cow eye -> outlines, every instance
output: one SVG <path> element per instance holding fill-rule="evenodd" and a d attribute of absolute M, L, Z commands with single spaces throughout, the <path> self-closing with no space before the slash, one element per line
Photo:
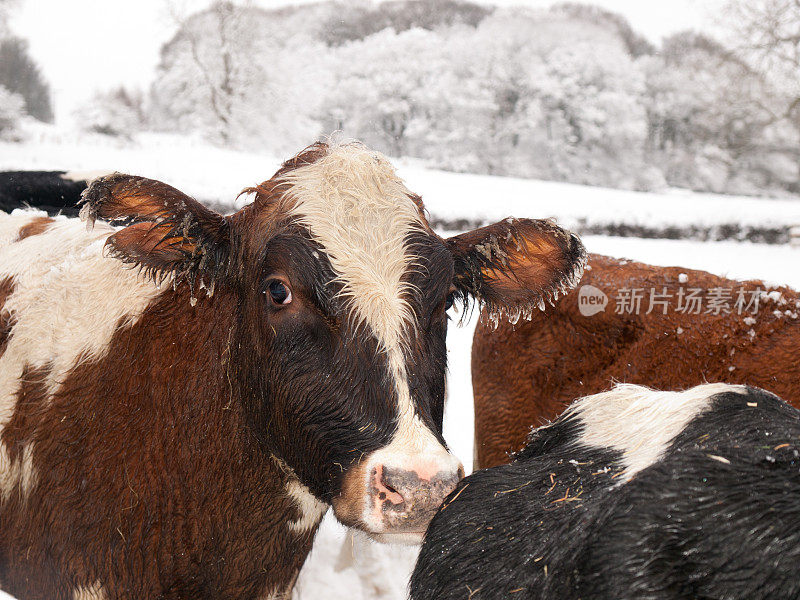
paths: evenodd
<path fill-rule="evenodd" d="M 445 302 L 445 311 L 449 311 L 453 306 L 454 302 L 454 293 L 450 292 L 448 295 Z"/>
<path fill-rule="evenodd" d="M 288 305 L 292 300 L 292 294 L 290 288 L 283 282 L 277 279 L 269 282 L 267 289 L 267 292 L 273 303 L 279 305 Z"/>

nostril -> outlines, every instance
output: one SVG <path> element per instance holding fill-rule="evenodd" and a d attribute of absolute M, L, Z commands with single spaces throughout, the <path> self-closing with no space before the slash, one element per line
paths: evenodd
<path fill-rule="evenodd" d="M 465 471 L 463 466 L 459 466 L 457 473 L 457 478 L 459 481 L 465 477 Z"/>
<path fill-rule="evenodd" d="M 382 483 L 385 489 L 384 491 L 380 491 L 378 495 L 380 500 L 385 500 L 390 495 L 396 494 L 401 497 L 403 496 L 395 489 L 387 483 L 385 479 L 382 479 L 380 483 Z"/>
<path fill-rule="evenodd" d="M 398 492 L 396 488 L 389 484 L 386 479 L 386 473 L 382 465 L 373 469 L 372 486 L 372 494 L 378 498 L 382 502 L 387 501 L 394 505 L 401 505 L 405 502 L 403 496 Z"/>

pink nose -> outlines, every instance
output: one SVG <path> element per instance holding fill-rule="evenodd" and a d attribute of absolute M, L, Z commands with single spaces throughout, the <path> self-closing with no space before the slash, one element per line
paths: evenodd
<path fill-rule="evenodd" d="M 399 532 L 423 532 L 441 503 L 464 476 L 463 466 L 459 466 L 456 471 L 449 470 L 432 473 L 423 469 L 418 470 L 378 465 L 372 468 L 369 490 L 374 520 L 382 523 L 386 529 Z"/>

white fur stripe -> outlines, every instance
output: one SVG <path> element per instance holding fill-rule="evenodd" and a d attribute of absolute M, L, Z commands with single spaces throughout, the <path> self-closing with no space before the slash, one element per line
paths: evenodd
<path fill-rule="evenodd" d="M 304 534 L 316 528 L 319 524 L 328 508 L 327 504 L 317 499 L 306 486 L 301 483 L 296 477 L 292 477 L 287 483 L 286 488 L 287 495 L 294 501 L 301 515 L 298 520 L 289 521 L 288 526 L 290 530 L 296 533 Z"/>
<path fill-rule="evenodd" d="M 354 321 L 367 327 L 376 339 L 380 350 L 385 354 L 397 397 L 399 418 L 395 435 L 389 444 L 371 455 L 369 463 L 417 470 L 432 476 L 442 471 L 455 474 L 460 466 L 458 459 L 450 455 L 416 413 L 408 382 L 406 354 L 408 340 L 416 325 L 413 312 L 406 298 L 416 291 L 403 279 L 415 265 L 408 247 L 409 237 L 416 231 L 425 231 L 425 225 L 417 205 L 387 159 L 355 143 L 331 147 L 327 154 L 313 163 L 290 172 L 284 179 L 291 186 L 285 197 L 292 203 L 291 213 L 310 233 L 326 254 L 343 288 L 341 293 L 350 305 Z M 375 531 L 382 531 L 383 523 L 372 522 L 371 498 L 365 493 L 362 520 Z"/>
<path fill-rule="evenodd" d="M 299 519 L 288 521 L 288 528 L 292 531 L 299 534 L 307 533 L 317 527 L 327 511 L 329 505 L 319 500 L 299 479 L 293 469 L 282 460 L 273 455 L 272 459 L 274 463 L 286 476 L 285 490 L 288 497 L 294 504 L 300 514 Z"/>
<path fill-rule="evenodd" d="M 413 312 L 406 299 L 414 289 L 402 279 L 414 264 L 407 248 L 408 237 L 416 230 L 422 230 L 424 226 L 417 205 L 411 200 L 409 192 L 386 158 L 357 144 L 331 146 L 327 154 L 312 164 L 301 167 L 287 174 L 284 179 L 290 186 L 287 196 L 293 203 L 292 214 L 309 229 L 312 238 L 321 245 L 342 285 L 341 295 L 349 302 L 354 321 L 367 326 L 388 358 L 390 374 L 395 383 L 402 422 L 409 426 L 414 413 L 406 376 L 404 350 L 409 330 L 415 326 Z"/>
<path fill-rule="evenodd" d="M 13 461 L 10 458 L 5 446 L 0 447 L 0 494 L 3 499 L 7 499 L 18 485 L 23 497 L 27 497 L 37 480 L 37 474 L 33 464 L 34 443 L 29 443 L 24 446 L 20 457 Z"/>
<path fill-rule="evenodd" d="M 6 426 L 14 413 L 20 380 L 25 368 L 40 368 L 46 371 L 45 384 L 48 394 L 54 393 L 80 360 L 95 360 L 102 357 L 119 325 L 131 326 L 161 291 L 151 282 L 116 259 L 104 256 L 104 241 L 116 229 L 99 222 L 90 233 L 78 219 L 56 218 L 44 233 L 16 241 L 20 228 L 45 213 L 18 210 L 9 215 L 0 212 L 0 278 L 13 277 L 14 290 L 2 308 L 12 315 L 13 333 L 0 360 L 0 432 Z M 22 456 L 22 465 L 11 464 L 5 445 L 0 444 L 0 491 L 6 496 L 19 484 L 28 489 L 34 480 L 25 458 L 29 449 Z"/>
<path fill-rule="evenodd" d="M 624 474 L 620 479 L 625 482 L 642 470 L 657 462 L 672 442 L 694 418 L 709 409 L 711 397 L 728 392 L 747 393 L 744 386 L 719 383 L 701 385 L 682 392 L 657 391 L 641 386 L 629 384 L 619 384 L 609 391 L 577 400 L 565 411 L 565 416 L 575 414 L 584 426 L 578 441 L 592 447 L 611 448 L 623 454 Z"/>

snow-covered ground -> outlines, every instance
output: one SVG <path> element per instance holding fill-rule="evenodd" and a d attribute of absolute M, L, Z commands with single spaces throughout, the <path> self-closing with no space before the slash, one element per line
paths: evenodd
<path fill-rule="evenodd" d="M 510 215 L 520 216 L 555 217 L 567 228 L 582 222 L 589 224 L 614 222 L 655 227 L 711 226 L 730 222 L 763 227 L 800 224 L 800 202 L 789 199 L 769 199 L 696 193 L 685 190 L 672 190 L 661 193 L 646 193 L 546 181 L 452 173 L 404 166 L 400 171 L 413 190 L 420 190 L 431 214 L 441 219 L 452 220 L 468 216 L 477 221 L 493 222 Z"/>
<path fill-rule="evenodd" d="M 682 189 L 660 193 L 645 193 L 545 181 L 453 173 L 423 168 L 418 161 L 399 160 L 399 172 L 412 190 L 421 194 L 431 215 L 438 220 L 453 221 L 460 219 L 490 222 L 512 215 L 520 217 L 555 217 L 567 228 L 578 224 L 617 223 L 654 227 L 705 227 L 736 222 L 753 227 L 775 227 L 800 225 L 800 201 L 789 199 L 770 199 L 693 193 Z M 215 148 L 197 139 L 165 134 L 141 134 L 133 141 L 114 140 L 102 135 L 76 134 L 55 130 L 48 126 L 37 126 L 30 131 L 31 139 L 23 144 L 0 142 L 0 169 L 118 170 L 162 180 L 200 199 L 232 203 L 241 189 L 267 179 L 285 158 Z"/>
<path fill-rule="evenodd" d="M 401 161 L 400 172 L 412 189 L 422 195 L 432 215 L 447 219 L 461 218 L 495 220 L 508 216 L 557 217 L 566 227 L 580 219 L 607 220 L 609 215 L 626 222 L 658 225 L 733 222 L 768 225 L 800 224 L 800 202 L 683 193 L 643 194 L 547 182 L 444 173 Z M 203 200 L 233 201 L 241 188 L 266 179 L 277 168 L 280 159 L 211 148 L 195 140 L 159 135 L 142 136 L 137 143 L 110 142 L 103 138 L 71 142 L 69 135 L 59 139 L 48 130 L 24 145 L 0 143 L 0 169 L 37 169 L 120 170 L 164 180 Z M 406 583 L 416 555 L 416 549 L 375 545 L 359 534 L 349 534 L 328 515 L 298 582 L 295 598 L 309 600 L 323 597 L 353 600 L 402 599 L 406 594 Z M 589 251 L 664 265 L 676 265 L 706 270 L 735 278 L 759 278 L 800 288 L 800 250 L 786 246 L 728 242 L 701 242 L 589 236 L 583 239 Z M 473 321 L 460 328 L 452 324 L 447 338 L 450 367 L 444 437 L 469 471 L 472 464 L 473 429 L 471 377 L 469 368 Z"/>
<path fill-rule="evenodd" d="M 29 131 L 30 138 L 23 144 L 0 142 L 0 170 L 38 170 L 117 171 L 145 176 L 166 182 L 201 200 L 213 200 L 232 204 L 241 190 L 267 179 L 278 167 L 281 162 L 280 158 L 221 149 L 190 137 L 160 134 L 141 134 L 132 142 L 105 136 L 59 130 L 45 125 L 35 125 Z"/>

